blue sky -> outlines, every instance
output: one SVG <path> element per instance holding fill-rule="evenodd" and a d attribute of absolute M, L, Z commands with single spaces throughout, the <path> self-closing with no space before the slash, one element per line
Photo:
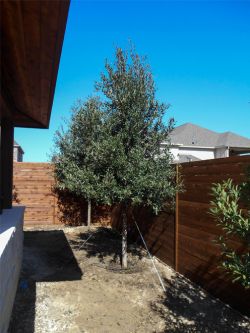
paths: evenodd
<path fill-rule="evenodd" d="M 63 118 L 69 119 L 71 107 L 78 98 L 85 98 L 94 93 L 94 85 L 104 67 L 105 59 L 113 59 L 115 46 L 127 47 L 130 39 L 135 45 L 138 53 L 147 56 L 156 82 L 158 99 L 171 104 L 168 114 L 175 118 L 177 126 L 188 121 L 218 132 L 231 131 L 250 138 L 250 6 L 250 2 L 233 1 L 229 2 L 225 1 L 134 1 L 71 1 L 71 2 L 52 111 L 49 130 L 15 129 L 15 139 L 25 150 L 24 161 L 48 161 L 53 145 L 54 133 L 63 122 Z"/>

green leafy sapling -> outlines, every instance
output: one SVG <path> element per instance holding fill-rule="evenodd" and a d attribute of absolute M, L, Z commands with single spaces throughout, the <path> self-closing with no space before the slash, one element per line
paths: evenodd
<path fill-rule="evenodd" d="M 241 185 L 234 185 L 232 179 L 229 179 L 220 184 L 214 184 L 212 188 L 213 201 L 211 201 L 211 205 L 210 212 L 222 229 L 224 231 L 222 235 L 217 238 L 216 242 L 220 245 L 223 259 L 222 264 L 223 269 L 227 271 L 232 277 L 233 282 L 237 281 L 246 288 L 250 288 L 250 212 L 240 208 L 240 201 L 243 200 L 249 204 L 250 188 L 250 178 L 248 173 L 248 181 Z M 229 239 L 231 236 L 235 236 L 241 240 L 245 246 L 245 250 L 241 252 L 234 249 L 229 245 Z"/>

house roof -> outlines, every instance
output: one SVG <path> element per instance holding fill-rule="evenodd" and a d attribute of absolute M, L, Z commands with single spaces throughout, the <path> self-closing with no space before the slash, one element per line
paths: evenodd
<path fill-rule="evenodd" d="M 236 134 L 231 132 L 220 133 L 213 131 L 207 129 L 191 123 L 186 123 L 177 127 L 171 132 L 170 136 L 171 144 L 174 145 L 192 146 L 209 147 L 214 147 L 227 146 L 237 148 L 243 147 L 245 148 L 250 147 L 250 139 Z"/>

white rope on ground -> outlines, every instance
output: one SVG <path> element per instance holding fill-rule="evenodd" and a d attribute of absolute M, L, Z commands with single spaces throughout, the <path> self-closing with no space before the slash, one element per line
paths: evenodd
<path fill-rule="evenodd" d="M 152 263 L 157 275 L 161 285 L 164 292 L 166 291 L 166 289 L 159 273 L 155 265 L 154 259 L 150 253 L 146 243 L 142 235 L 138 225 L 135 219 L 133 219 L 135 224 L 137 228 L 144 245 L 148 254 L 150 259 L 151 259 Z"/>
<path fill-rule="evenodd" d="M 80 250 L 87 242 L 94 234 L 93 232 L 91 235 L 90 233 L 90 236 L 82 243 L 80 247 L 77 248 L 77 250 Z"/>

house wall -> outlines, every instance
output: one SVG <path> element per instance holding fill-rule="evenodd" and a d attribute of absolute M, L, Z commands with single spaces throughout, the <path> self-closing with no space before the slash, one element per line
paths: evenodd
<path fill-rule="evenodd" d="M 214 153 L 215 157 L 213 158 L 220 158 L 229 157 L 229 149 L 226 147 L 219 147 L 221 148 L 216 148 Z"/>
<path fill-rule="evenodd" d="M 3 333 L 7 332 L 14 302 L 17 286 L 21 268 L 23 245 L 23 223 L 24 207 L 13 207 L 15 208 L 4 210 L 0 217 L 0 332 Z"/>
<path fill-rule="evenodd" d="M 23 154 L 19 148 L 18 155 L 18 162 L 23 162 Z"/>
<path fill-rule="evenodd" d="M 175 160 L 176 160 L 180 159 L 178 157 L 179 152 L 179 148 L 170 148 L 170 151 L 173 156 L 174 161 Z"/>
<path fill-rule="evenodd" d="M 192 148 L 193 147 L 188 148 L 182 147 L 174 147 L 169 149 L 175 158 L 175 160 L 177 160 L 179 159 L 179 155 L 192 155 L 196 157 L 201 160 L 214 159 L 215 157 L 214 149 L 210 148 L 200 148 L 196 147 Z"/>
<path fill-rule="evenodd" d="M 18 149 L 19 148 L 15 147 L 13 149 L 13 161 L 17 162 L 18 160 Z"/>
<path fill-rule="evenodd" d="M 23 154 L 19 148 L 20 147 L 16 147 L 16 145 L 13 149 L 13 161 L 16 162 L 23 162 Z"/>

